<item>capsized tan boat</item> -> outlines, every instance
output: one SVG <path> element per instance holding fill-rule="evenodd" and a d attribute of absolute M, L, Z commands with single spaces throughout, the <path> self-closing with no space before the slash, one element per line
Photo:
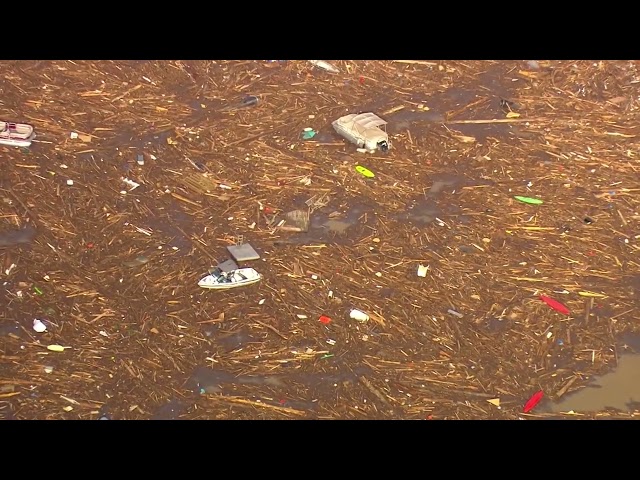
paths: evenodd
<path fill-rule="evenodd" d="M 370 151 L 379 150 L 386 153 L 390 147 L 389 137 L 386 131 L 386 126 L 387 122 L 373 113 L 369 113 L 351 114 L 341 117 L 332 123 L 333 128 L 337 133 L 358 146 Z"/>

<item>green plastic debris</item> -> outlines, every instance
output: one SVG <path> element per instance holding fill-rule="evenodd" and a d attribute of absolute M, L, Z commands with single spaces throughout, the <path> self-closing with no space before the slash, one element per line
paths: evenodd
<path fill-rule="evenodd" d="M 543 204 L 543 200 L 535 198 L 520 196 L 514 196 L 515 199 L 519 201 L 524 203 L 538 205 Z"/>
<path fill-rule="evenodd" d="M 40 295 L 43 295 L 43 292 L 36 286 L 34 286 L 34 291 Z"/>
<path fill-rule="evenodd" d="M 302 137 L 304 140 L 308 140 L 313 138 L 318 133 L 312 129 L 308 127 L 304 129 L 302 133 Z"/>
<path fill-rule="evenodd" d="M 368 169 L 362 166 L 359 165 L 355 167 L 355 170 L 362 175 L 367 178 L 374 178 L 375 174 Z"/>

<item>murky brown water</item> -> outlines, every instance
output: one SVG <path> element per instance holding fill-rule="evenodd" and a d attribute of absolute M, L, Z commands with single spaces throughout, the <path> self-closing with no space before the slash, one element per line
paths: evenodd
<path fill-rule="evenodd" d="M 428 191 L 428 196 L 434 196 L 438 194 L 447 190 L 454 190 L 458 187 L 465 184 L 465 180 L 462 176 L 450 173 L 436 173 L 429 178 L 434 182 L 431 186 Z"/>
<path fill-rule="evenodd" d="M 393 134 L 417 127 L 423 126 L 429 122 L 434 123 L 441 123 L 445 121 L 445 117 L 442 113 L 429 110 L 429 111 L 402 110 L 389 116 L 389 124 L 388 131 Z"/>
<path fill-rule="evenodd" d="M 617 365 L 612 372 L 594 378 L 588 386 L 564 397 L 559 402 L 547 404 L 547 408 L 553 412 L 598 412 L 608 409 L 614 409 L 622 411 L 632 411 L 640 406 L 640 335 L 624 335 L 622 339 L 622 343 L 618 349 L 621 354 L 618 359 Z"/>
<path fill-rule="evenodd" d="M 632 411 L 640 405 L 640 355 L 621 355 L 618 360 L 618 365 L 614 371 L 595 379 L 592 384 L 574 393 L 568 395 L 559 402 L 550 404 L 550 411 L 555 412 L 598 412 L 607 409 L 615 409 L 623 411 Z"/>
<path fill-rule="evenodd" d="M 415 97 L 427 106 L 429 110 L 420 110 L 404 109 L 390 115 L 390 125 L 388 126 L 390 133 L 396 133 L 409 129 L 414 136 L 424 131 L 429 125 L 440 124 L 458 120 L 463 118 L 467 120 L 499 118 L 503 115 L 500 104 L 501 98 L 509 98 L 515 86 L 505 77 L 506 71 L 503 65 L 495 65 L 476 77 L 470 85 L 452 87 L 442 91 L 437 91 L 423 97 Z M 480 124 L 451 124 L 450 127 L 464 135 L 474 137 L 479 141 L 483 141 L 489 137 L 507 139 L 512 132 L 512 127 L 507 124 Z"/>
<path fill-rule="evenodd" d="M 441 192 L 447 182 L 435 182 L 436 192 L 429 192 L 424 196 L 419 197 L 409 202 L 404 212 L 394 215 L 393 218 L 402 222 L 409 222 L 417 226 L 425 226 L 430 224 L 435 221 L 447 221 L 448 215 L 458 215 L 460 210 L 455 201 L 437 200 L 434 198 L 436 194 Z"/>
<path fill-rule="evenodd" d="M 407 211 L 395 217 L 399 220 L 407 220 L 418 225 L 427 225 L 443 215 L 443 211 L 434 201 L 425 199 L 419 199 L 412 203 L 407 207 Z"/>
<path fill-rule="evenodd" d="M 335 236 L 343 236 L 349 233 L 355 233 L 358 227 L 375 224 L 375 215 L 373 206 L 354 205 L 343 211 L 329 209 L 324 209 L 313 214 L 310 220 L 311 233 L 320 235 L 325 234 Z"/>
<path fill-rule="evenodd" d="M 36 235 L 36 230 L 32 225 L 27 225 L 26 228 L 1 230 L 0 233 L 0 248 L 11 247 L 17 245 L 30 243 Z"/>
<path fill-rule="evenodd" d="M 152 229 L 160 232 L 166 240 L 168 246 L 177 248 L 180 254 L 187 254 L 191 251 L 192 242 L 186 233 L 193 230 L 193 220 L 188 214 L 184 213 L 178 204 L 173 202 L 170 208 L 158 211 L 157 215 L 152 217 L 148 215 L 145 219 L 146 224 Z"/>
<path fill-rule="evenodd" d="M 353 371 L 347 370 L 322 373 L 305 373 L 293 372 L 289 374 L 271 375 L 238 375 L 226 370 L 215 368 L 198 367 L 187 381 L 186 387 L 197 393 L 203 394 L 220 393 L 226 388 L 232 388 L 239 385 L 251 385 L 271 387 L 284 393 L 294 384 L 299 383 L 316 389 L 318 393 L 323 392 L 331 394 L 331 386 L 337 383 L 357 381 L 359 376 L 371 373 L 371 369 L 365 366 L 357 366 Z"/>
<path fill-rule="evenodd" d="M 179 419 L 180 415 L 186 412 L 187 406 L 183 402 L 174 399 L 160 408 L 151 416 L 151 420 L 174 420 Z"/>

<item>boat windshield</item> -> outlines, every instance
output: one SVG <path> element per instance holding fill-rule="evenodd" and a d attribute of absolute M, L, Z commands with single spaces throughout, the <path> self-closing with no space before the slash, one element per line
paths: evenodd
<path fill-rule="evenodd" d="M 214 279 L 215 283 L 230 283 L 231 281 L 228 274 L 224 272 L 221 269 L 217 268 L 211 272 L 211 277 Z"/>
<path fill-rule="evenodd" d="M 218 278 L 224 275 L 221 269 L 217 267 L 211 272 L 211 275 L 217 279 Z"/>

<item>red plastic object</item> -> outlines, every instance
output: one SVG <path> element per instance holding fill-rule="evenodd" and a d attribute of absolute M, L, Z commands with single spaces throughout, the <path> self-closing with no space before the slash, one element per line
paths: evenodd
<path fill-rule="evenodd" d="M 542 295 L 541 294 L 540 299 L 552 308 L 557 311 L 565 315 L 569 315 L 570 313 L 569 309 L 564 305 L 556 300 L 553 299 L 549 297 Z"/>
<path fill-rule="evenodd" d="M 524 414 L 529 412 L 540 402 L 544 395 L 544 392 L 541 390 L 537 392 L 525 403 L 523 410 Z"/>
<path fill-rule="evenodd" d="M 331 318 L 323 315 L 319 317 L 319 321 L 324 324 L 326 325 L 330 323 L 331 322 Z"/>
<path fill-rule="evenodd" d="M 360 76 L 359 79 L 359 83 L 362 85 L 364 85 L 365 80 L 364 77 Z"/>

